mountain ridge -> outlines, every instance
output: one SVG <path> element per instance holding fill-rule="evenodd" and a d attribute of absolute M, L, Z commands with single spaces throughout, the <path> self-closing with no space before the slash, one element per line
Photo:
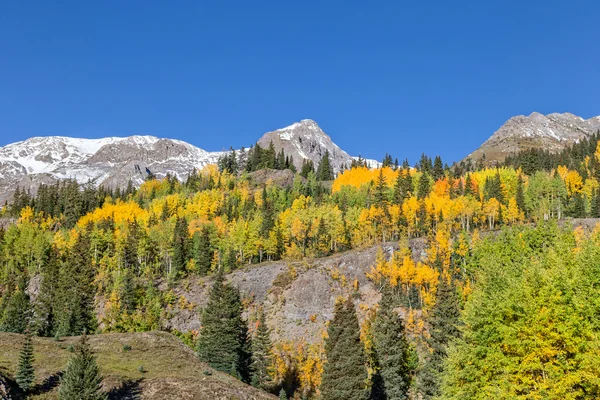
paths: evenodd
<path fill-rule="evenodd" d="M 552 152 L 557 152 L 597 132 L 600 128 L 600 116 L 593 117 L 586 119 L 568 112 L 562 113 L 552 113 L 545 115 L 533 111 L 529 116 L 519 115 L 510 118 L 477 149 L 467 156 L 465 160 L 492 162 L 502 162 L 507 156 L 520 151 L 531 149 L 546 149 Z"/>

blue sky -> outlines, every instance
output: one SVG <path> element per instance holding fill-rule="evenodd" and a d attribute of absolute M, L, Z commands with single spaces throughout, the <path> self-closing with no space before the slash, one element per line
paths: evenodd
<path fill-rule="evenodd" d="M 5 1 L 0 3 L 0 145 L 36 136 L 59 135 L 94 137 L 146 134 L 183 139 L 209 151 L 251 144 L 266 132 L 305 118 L 315 119 L 337 144 L 352 154 L 381 159 L 385 153 L 415 161 L 422 152 L 441 155 L 445 161 L 459 160 L 473 150 L 513 115 L 569 111 L 587 118 L 600 114 L 600 44 L 599 3 L 590 1 L 421 1 L 328 1 L 179 1 L 167 2 L 139 1 Z"/>

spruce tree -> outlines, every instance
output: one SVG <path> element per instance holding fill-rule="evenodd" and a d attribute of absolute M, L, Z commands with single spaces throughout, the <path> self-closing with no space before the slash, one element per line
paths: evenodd
<path fill-rule="evenodd" d="M 70 251 L 66 261 L 61 269 L 58 283 L 57 304 L 55 315 L 57 322 L 57 328 L 56 333 L 61 336 L 79 335 L 85 331 L 94 332 L 97 324 L 94 308 L 94 301 L 95 291 L 93 283 L 95 273 L 90 254 L 90 238 L 91 226 L 88 226 L 85 231 L 79 233 L 75 243 Z"/>
<path fill-rule="evenodd" d="M 252 362 L 251 366 L 252 374 L 252 382 L 254 386 L 264 389 L 268 388 L 270 381 L 270 377 L 269 372 L 272 367 L 272 344 L 270 338 L 270 331 L 266 323 L 264 311 L 261 307 L 258 313 L 258 324 L 255 335 L 252 340 Z"/>
<path fill-rule="evenodd" d="M 286 393 L 284 389 L 282 388 L 279 393 L 279 400 L 288 400 L 287 394 Z"/>
<path fill-rule="evenodd" d="M 322 378 L 321 391 L 323 400 L 364 400 L 366 395 L 366 389 L 365 385 L 367 376 L 366 362 L 364 352 L 364 347 L 360 340 L 360 330 L 353 302 L 349 298 L 344 301 L 338 301 L 335 306 L 333 319 L 328 328 L 328 337 L 325 342 L 326 361 Z"/>
<path fill-rule="evenodd" d="M 444 176 L 444 169 L 442 161 L 440 155 L 436 156 L 434 160 L 433 169 L 432 173 L 434 181 L 436 181 L 443 178 Z"/>
<path fill-rule="evenodd" d="M 428 196 L 430 192 L 431 188 L 430 187 L 429 175 L 425 172 L 424 171 L 419 179 L 417 190 L 417 199 L 421 200 Z"/>
<path fill-rule="evenodd" d="M 185 273 L 188 259 L 189 247 L 189 233 L 187 220 L 178 216 L 176 220 L 173 237 L 173 251 L 172 268 L 171 272 L 174 278 L 182 277 Z"/>
<path fill-rule="evenodd" d="M 424 366 L 420 374 L 419 385 L 419 390 L 424 399 L 430 399 L 440 394 L 441 375 L 442 375 L 444 362 L 447 356 L 447 346 L 452 339 L 460 337 L 459 325 L 460 309 L 458 294 L 453 282 L 448 276 L 441 275 L 437 289 L 436 302 L 432 309 L 429 321 L 429 333 L 430 335 L 429 344 L 431 351 L 425 361 Z"/>
<path fill-rule="evenodd" d="M 517 206 L 521 211 L 525 211 L 526 208 L 524 192 L 524 184 L 522 176 L 522 174 L 519 174 L 517 182 L 516 196 L 516 200 Z"/>
<path fill-rule="evenodd" d="M 0 331 L 16 333 L 25 333 L 31 316 L 31 309 L 30 298 L 25 290 L 26 284 L 26 279 L 20 279 L 20 282 L 12 294 L 7 293 L 8 297 L 4 299 L 5 303 L 0 325 Z"/>
<path fill-rule="evenodd" d="M 56 314 L 58 286 L 58 280 L 60 273 L 60 254 L 58 249 L 54 245 L 50 250 L 48 258 L 42 267 L 42 278 L 38 295 L 35 303 L 34 312 L 34 328 L 38 335 L 49 337 L 53 336 L 56 328 Z"/>
<path fill-rule="evenodd" d="M 20 353 L 17 371 L 15 375 L 15 380 L 19 387 L 26 393 L 29 391 L 35 379 L 35 374 L 33 364 L 34 359 L 32 339 L 29 329 L 26 331 L 25 340 Z"/>
<path fill-rule="evenodd" d="M 89 345 L 87 336 L 85 331 L 76 347 L 75 354 L 69 361 L 68 365 L 64 374 L 60 379 L 59 396 L 59 400 L 104 400 L 108 397 L 101 389 L 102 377 L 94 355 Z"/>
<path fill-rule="evenodd" d="M 250 372 L 249 368 L 250 360 L 248 333 L 246 324 L 242 317 L 243 307 L 238 289 L 226 283 L 221 270 L 216 275 L 207 306 L 204 308 L 201 319 L 202 326 L 197 345 L 199 358 L 217 370 L 241 377 L 245 382 L 249 382 Z"/>
<path fill-rule="evenodd" d="M 599 191 L 598 189 L 594 191 L 594 195 L 592 196 L 591 213 L 591 217 L 594 218 L 600 218 L 600 189 Z"/>
<path fill-rule="evenodd" d="M 205 225 L 201 230 L 194 235 L 193 247 L 193 251 L 196 267 L 199 275 L 203 276 L 207 275 L 210 270 L 213 258 L 213 249 L 211 244 L 210 229 Z"/>
<path fill-rule="evenodd" d="M 408 343 L 406 337 L 404 324 L 395 311 L 393 302 L 392 295 L 389 289 L 385 289 L 382 296 L 373 325 L 373 340 L 380 369 L 379 373 L 383 382 L 385 397 L 378 397 L 378 399 L 394 399 L 403 400 L 408 398 L 408 393 L 410 386 L 412 370 L 410 363 L 410 352 Z"/>
<path fill-rule="evenodd" d="M 316 176 L 319 181 L 328 181 L 334 179 L 334 175 L 333 168 L 331 164 L 329 151 L 327 149 L 320 161 L 319 165 L 317 169 Z"/>

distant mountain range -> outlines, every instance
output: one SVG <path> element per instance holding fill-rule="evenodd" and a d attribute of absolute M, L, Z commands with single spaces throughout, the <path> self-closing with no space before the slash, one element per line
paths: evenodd
<path fill-rule="evenodd" d="M 5 146 L 0 148 L 0 201 L 9 200 L 17 187 L 28 188 L 34 192 L 41 183 L 50 184 L 59 179 L 72 178 L 83 184 L 88 182 L 113 187 L 124 187 L 130 179 L 138 186 L 151 173 L 159 178 L 171 173 L 183 180 L 194 168 L 199 169 L 214 163 L 227 152 L 208 152 L 183 141 L 149 136 L 113 137 L 98 139 L 84 139 L 67 137 L 51 136 L 32 138 Z M 510 119 L 479 148 L 467 157 L 474 161 L 484 158 L 487 162 L 502 161 L 510 154 L 523 149 L 540 148 L 557 151 L 600 130 L 600 117 L 591 118 L 587 120 L 569 113 L 543 115 L 535 112 L 528 116 L 517 116 Z M 259 145 L 266 147 L 273 143 L 277 151 L 283 149 L 286 155 L 293 157 L 296 167 L 300 168 L 304 159 L 312 160 L 317 165 L 327 150 L 335 171 L 339 171 L 342 166 L 349 166 L 354 158 L 333 142 L 314 120 L 305 119 L 284 128 L 265 133 L 258 141 Z M 366 160 L 372 168 L 380 165 L 376 160 Z"/>
<path fill-rule="evenodd" d="M 473 161 L 478 161 L 484 158 L 488 162 L 494 162 L 503 161 L 509 154 L 528 149 L 546 149 L 552 152 L 556 152 L 597 132 L 600 128 L 600 116 L 591 118 L 587 120 L 570 113 L 554 113 L 546 115 L 535 112 L 527 116 L 516 116 L 511 118 L 475 151 L 468 156 Z"/>
<path fill-rule="evenodd" d="M 34 193 L 41 183 L 50 184 L 59 179 L 72 178 L 83 184 L 91 181 L 94 185 L 105 185 L 111 187 L 124 187 L 131 179 L 135 185 L 141 184 L 150 173 L 158 177 L 164 177 L 168 172 L 183 180 L 195 168 L 199 170 L 207 165 L 216 163 L 226 152 L 209 152 L 179 140 L 159 138 L 152 136 L 111 137 L 100 139 L 84 139 L 67 137 L 52 136 L 48 137 L 35 137 L 0 148 L 0 201 L 10 199 L 14 190 L 18 187 L 31 189 Z M 334 170 L 338 171 L 344 165 L 349 167 L 354 158 L 337 146 L 331 139 L 313 120 L 305 119 L 287 127 L 264 134 L 257 142 L 263 147 L 268 147 L 272 141 L 277 151 L 283 149 L 286 155 L 293 157 L 296 167 L 300 168 L 304 159 L 310 159 L 317 165 L 327 150 L 329 154 Z M 378 161 L 368 160 L 369 165 L 377 167 Z"/>

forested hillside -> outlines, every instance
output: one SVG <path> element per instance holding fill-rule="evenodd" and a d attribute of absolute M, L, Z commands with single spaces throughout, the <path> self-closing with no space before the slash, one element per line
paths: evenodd
<path fill-rule="evenodd" d="M 2 211 L 6 224 L 0 231 L 0 331 L 59 338 L 73 335 L 114 332 L 140 332 L 170 328 L 211 367 L 284 398 L 363 399 L 445 398 L 450 399 L 556 399 L 588 399 L 600 397 L 599 283 L 599 232 L 560 226 L 554 221 L 572 217 L 600 217 L 600 149 L 595 138 L 580 152 L 573 150 L 567 166 L 557 155 L 537 166 L 525 162 L 527 155 L 516 155 L 499 168 L 447 168 L 440 159 L 424 156 L 416 166 L 400 165 L 387 155 L 379 169 L 369 169 L 359 160 L 335 176 L 326 153 L 317 167 L 307 161 L 297 174 L 292 160 L 269 149 L 253 149 L 243 164 L 233 153 L 200 171 L 193 171 L 183 183 L 172 176 L 117 190 L 90 187 L 68 181 L 41 187 L 35 197 L 20 189 Z M 380 252 L 358 279 L 333 266 L 328 275 L 343 289 L 327 325 L 315 325 L 321 340 L 309 342 L 287 340 L 260 299 L 240 294 L 239 285 L 229 283 L 227 276 L 263 262 L 288 261 L 290 267 L 278 273 L 272 286 L 282 291 L 298 278 L 294 262 L 306 262 L 305 271 L 312 269 L 309 261 L 347 251 L 357 252 L 389 241 L 399 243 L 397 252 Z M 179 309 L 198 313 L 201 325 L 199 330 L 176 331 L 167 323 Z M 179 294 L 191 285 L 207 285 L 207 307 L 198 307 Z M 366 280 L 377 291 L 377 301 L 367 301 L 360 282 Z M 278 181 L 274 169 L 289 169 L 292 182 Z M 419 238 L 425 245 L 418 255 L 413 251 L 409 241 Z M 266 171 L 267 178 L 257 179 L 257 170 Z"/>

